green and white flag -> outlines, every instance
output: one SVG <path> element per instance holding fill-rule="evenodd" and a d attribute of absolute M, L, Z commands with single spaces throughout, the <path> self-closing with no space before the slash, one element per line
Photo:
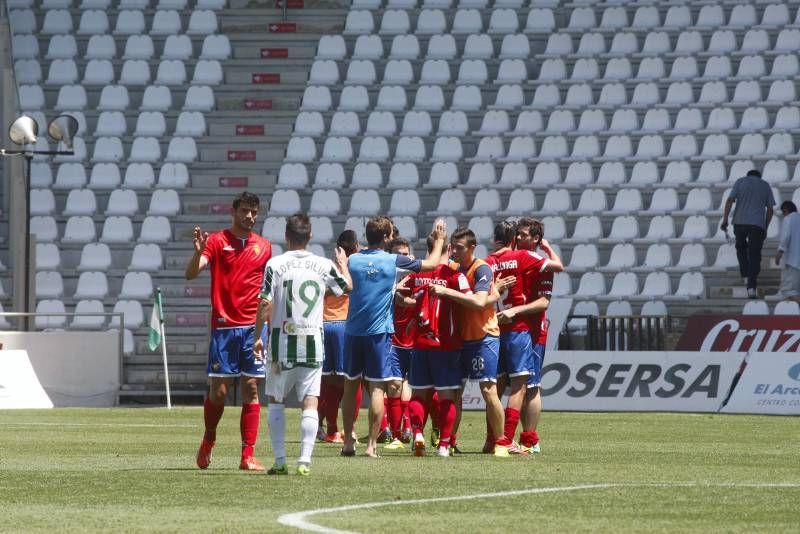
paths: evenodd
<path fill-rule="evenodd" d="M 160 289 L 156 294 L 150 320 L 148 340 L 148 346 L 151 351 L 155 351 L 162 343 L 162 331 L 161 326 L 163 319 L 163 314 Z"/>

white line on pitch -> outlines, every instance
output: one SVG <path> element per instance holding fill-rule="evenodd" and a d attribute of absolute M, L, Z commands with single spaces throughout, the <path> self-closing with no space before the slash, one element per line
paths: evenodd
<path fill-rule="evenodd" d="M 70 427 L 120 427 L 143 428 L 196 428 L 198 425 L 184 424 L 186 425 L 169 424 L 135 423 L 73 423 L 39 422 L 5 422 L 4 425 L 11 426 L 22 426 L 26 427 L 47 426 Z"/>
<path fill-rule="evenodd" d="M 309 510 L 282 515 L 278 518 L 278 522 L 284 525 L 307 531 L 325 534 L 359 534 L 352 531 L 341 530 L 327 527 L 308 521 L 307 518 L 320 514 L 393 506 L 423 504 L 451 501 L 456 501 L 513 496 L 529 494 L 564 492 L 572 491 L 626 487 L 736 487 L 753 488 L 800 488 L 800 483 L 792 482 L 770 483 L 709 483 L 687 482 L 674 482 L 672 483 L 609 483 L 558 487 L 536 488 L 521 490 L 446 497 L 406 500 L 383 501 Z"/>

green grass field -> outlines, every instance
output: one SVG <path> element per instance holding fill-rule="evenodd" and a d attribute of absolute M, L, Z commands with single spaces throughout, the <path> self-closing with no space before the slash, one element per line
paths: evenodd
<path fill-rule="evenodd" d="M 0 411 L 0 532 L 170 531 L 175 532 L 301 532 L 278 522 L 280 516 L 293 512 L 385 501 L 392 505 L 316 514 L 305 520 L 328 528 L 359 532 L 496 532 L 653 531 L 798 532 L 800 495 L 800 429 L 796 418 L 706 415 L 545 413 L 541 429 L 543 453 L 539 456 L 498 459 L 477 453 L 484 439 L 482 413 L 466 413 L 459 442 L 468 453 L 456 458 L 414 458 L 408 453 L 384 453 L 382 459 L 340 458 L 334 445 L 317 444 L 311 477 L 274 477 L 239 471 L 238 408 L 229 408 L 223 418 L 213 463 L 206 472 L 194 467 L 194 457 L 201 435 L 202 417 L 200 408 L 180 408 L 169 411 L 162 409 L 62 409 L 35 411 Z M 429 503 L 431 498 L 578 486 L 607 485 L 602 487 L 510 495 Z M 298 411 L 289 410 L 288 435 L 290 456 L 298 454 Z M 264 409 L 257 454 L 267 465 L 270 461 Z"/>

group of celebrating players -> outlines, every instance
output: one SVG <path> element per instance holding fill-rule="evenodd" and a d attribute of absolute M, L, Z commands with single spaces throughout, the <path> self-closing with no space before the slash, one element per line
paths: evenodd
<path fill-rule="evenodd" d="M 369 395 L 369 428 L 364 455 L 377 458 L 379 442 L 388 450 L 403 449 L 408 443 L 416 456 L 426 455 L 425 425 L 431 418 L 431 443 L 438 457 L 460 453 L 457 440 L 465 382 L 478 382 L 486 407 L 486 441 L 482 451 L 500 457 L 540 452 L 537 426 L 541 411 L 540 379 L 547 334 L 546 310 L 550 301 L 553 273 L 564 269 L 561 260 L 543 237 L 543 224 L 532 218 L 498 222 L 494 230 L 494 250 L 484 259 L 475 258 L 476 236 L 469 228 L 457 228 L 448 239 L 444 221 L 437 220 L 427 240 L 427 257 L 415 260 L 409 242 L 400 236 L 388 216 L 371 218 L 365 227 L 366 246 L 362 249 L 353 230 L 341 233 L 331 260 L 305 250 L 311 238 L 310 218 L 300 213 L 286 218 L 286 253 L 272 258 L 270 242 L 252 231 L 260 206 L 256 196 L 245 192 L 234 199 L 231 228 L 210 236 L 195 228 L 195 253 L 187 266 L 187 278 L 194 278 L 207 266 L 211 271 L 212 297 L 212 330 L 208 369 L 211 385 L 204 407 L 205 433 L 197 454 L 197 464 L 202 470 L 209 466 L 226 395 L 234 377 L 242 377 L 242 469 L 264 470 L 253 455 L 259 420 L 258 379 L 266 376 L 269 433 L 275 459 L 267 474 L 287 474 L 284 399 L 293 389 L 302 406 L 300 455 L 295 472 L 308 475 L 315 440 L 342 444 L 342 456 L 356 456 L 357 441 L 354 429 L 364 388 Z M 500 399 L 508 387 L 510 391 L 505 410 Z M 336 424 L 341 404 L 343 430 Z M 521 419 L 523 432 L 514 440 Z"/>

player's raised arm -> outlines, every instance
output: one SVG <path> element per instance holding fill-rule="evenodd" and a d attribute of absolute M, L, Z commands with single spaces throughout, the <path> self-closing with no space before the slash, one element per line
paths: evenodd
<path fill-rule="evenodd" d="M 560 272 L 564 271 L 564 266 L 562 260 L 555 250 L 546 239 L 542 238 L 540 242 L 540 248 L 549 256 L 549 260 L 545 266 L 544 270 L 552 272 Z"/>
<path fill-rule="evenodd" d="M 208 264 L 209 261 L 207 256 L 202 253 L 205 251 L 209 235 L 207 232 L 203 232 L 199 226 L 196 226 L 193 231 L 193 238 L 194 252 L 187 263 L 185 271 L 185 279 L 192 280 L 196 278 Z"/>
<path fill-rule="evenodd" d="M 443 219 L 437 219 L 434 224 L 434 227 L 431 235 L 434 239 L 434 247 L 425 259 L 421 261 L 421 271 L 432 271 L 440 264 L 442 251 L 447 234 L 446 224 Z"/>

